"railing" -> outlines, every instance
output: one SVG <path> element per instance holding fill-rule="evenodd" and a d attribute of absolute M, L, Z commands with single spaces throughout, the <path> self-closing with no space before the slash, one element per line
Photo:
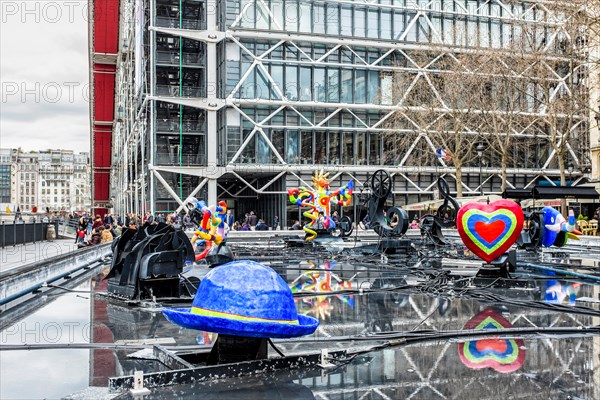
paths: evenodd
<path fill-rule="evenodd" d="M 55 226 L 55 232 L 58 232 L 58 221 L 48 222 L 26 222 L 16 221 L 9 223 L 3 221 L 0 225 L 0 246 L 3 248 L 7 246 L 14 246 L 20 244 L 31 243 L 46 240 L 46 234 L 48 226 L 52 224 Z"/>
<path fill-rule="evenodd" d="M 171 154 L 169 153 L 156 153 L 157 161 L 157 165 L 163 165 L 179 166 L 181 161 L 181 166 L 193 166 L 206 165 L 207 160 L 205 154 L 183 154 L 180 161 L 179 153 L 175 152 Z"/>
<path fill-rule="evenodd" d="M 197 87 L 183 86 L 181 89 L 181 96 L 180 93 L 180 89 L 178 85 L 156 85 L 157 95 L 161 96 L 180 97 L 203 97 L 204 91 L 204 87 Z"/>
<path fill-rule="evenodd" d="M 182 53 L 181 61 L 184 66 L 194 66 L 205 67 L 204 56 L 203 52 L 199 51 L 198 53 Z M 180 55 L 178 51 L 156 51 L 157 63 L 164 63 L 173 65 L 178 67 L 180 60 Z"/>
<path fill-rule="evenodd" d="M 60 236 L 72 238 L 76 237 L 79 224 L 79 219 L 73 218 L 66 219 L 61 223 L 59 223 L 57 231 L 57 237 Z"/>
<path fill-rule="evenodd" d="M 192 120 L 183 120 L 182 123 L 182 131 L 188 133 L 204 133 L 205 131 L 204 121 Z M 157 131 L 161 132 L 179 132 L 180 125 L 177 119 L 164 121 L 164 120 L 157 119 L 156 123 L 156 127 Z"/>
<path fill-rule="evenodd" d="M 160 27 L 195 30 L 206 30 L 206 22 L 201 19 L 183 19 L 180 27 L 180 21 L 178 17 L 174 17 L 156 16 L 156 26 Z"/>

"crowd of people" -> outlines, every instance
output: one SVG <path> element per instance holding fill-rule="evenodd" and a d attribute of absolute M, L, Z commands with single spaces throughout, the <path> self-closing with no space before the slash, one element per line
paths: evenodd
<path fill-rule="evenodd" d="M 118 214 L 92 215 L 86 213 L 70 217 L 78 219 L 78 227 L 76 241 L 80 247 L 111 241 L 122 233 L 124 229 L 135 229 L 147 223 L 165 223 L 180 226 L 184 229 L 195 229 L 196 225 L 192 221 L 189 215 L 185 214 L 162 212 L 153 213 L 147 212 L 143 215 L 137 215 L 133 213 L 127 214 L 123 217 Z M 277 230 L 281 229 L 279 217 L 275 216 L 270 224 L 258 216 L 255 211 L 250 211 L 240 218 L 236 218 L 232 210 L 228 209 L 224 217 L 225 231 L 258 231 Z M 288 230 L 302 230 L 304 225 L 309 224 L 308 219 L 303 225 L 301 220 L 291 220 Z M 420 221 L 418 215 L 413 215 L 409 223 L 409 229 L 420 229 Z M 370 221 L 368 213 L 361 221 L 361 229 L 369 229 Z M 337 210 L 331 214 L 331 219 L 336 225 L 341 221 Z M 325 225 L 325 217 L 320 213 L 316 223 L 318 228 Z M 444 217 L 444 223 L 449 218 L 447 213 Z"/>
<path fill-rule="evenodd" d="M 103 216 L 97 215 L 91 215 L 85 212 L 80 215 L 76 214 L 67 216 L 68 219 L 77 220 L 77 232 L 75 242 L 79 247 L 83 247 L 111 241 L 116 237 L 120 236 L 124 229 L 136 229 L 144 224 L 161 223 L 166 223 L 172 225 L 178 225 L 185 229 L 191 229 L 196 228 L 189 215 L 184 215 L 177 213 L 167 213 L 159 212 L 154 214 L 147 212 L 143 215 L 138 215 L 134 213 L 127 214 L 124 216 L 109 213 Z M 267 224 L 264 219 L 258 217 L 254 211 L 245 214 L 244 218 L 236 220 L 231 210 L 228 210 L 225 216 L 225 224 L 227 230 L 243 231 L 263 231 L 271 229 L 275 230 L 279 228 L 279 218 L 275 215 L 271 226 Z"/>
<path fill-rule="evenodd" d="M 109 213 L 105 215 L 91 215 L 87 213 L 67 215 L 53 214 L 49 212 L 43 215 L 42 222 L 73 220 L 77 220 L 77 232 L 75 242 L 79 247 L 88 246 L 111 241 L 116 237 L 120 236 L 124 229 L 136 229 L 146 223 L 164 223 L 178 225 L 185 229 L 192 229 L 196 228 L 189 215 L 183 215 L 178 213 L 158 212 L 154 214 L 147 212 L 143 215 L 138 215 L 134 213 L 129 213 L 124 216 Z M 228 209 L 224 218 L 224 222 L 226 231 L 264 231 L 281 229 L 279 217 L 275 216 L 270 224 L 260 217 L 253 211 L 244 214 L 242 218 L 236 219 L 231 209 Z M 420 229 L 420 221 L 418 215 L 413 215 L 409 224 L 409 229 Z M 292 220 L 288 230 L 300 230 L 304 227 L 300 220 Z M 368 213 L 361 221 L 361 228 L 369 230 L 370 220 Z M 334 211 L 331 216 L 331 220 L 337 225 L 340 219 L 338 212 Z M 324 217 L 321 213 L 316 223 L 320 226 L 324 224 Z M 595 210 L 593 219 L 597 221 L 600 208 Z M 449 221 L 449 217 L 446 213 L 443 218 L 445 222 Z M 307 220 L 305 224 L 311 222 Z"/>
<path fill-rule="evenodd" d="M 192 229 L 196 228 L 189 215 L 185 214 L 162 212 L 153 213 L 147 212 L 142 215 L 131 213 L 124 216 L 109 213 L 103 216 L 86 214 L 67 216 L 78 221 L 76 243 L 80 246 L 84 246 L 111 241 L 122 233 L 124 229 L 136 229 L 146 223 L 164 223 L 180 226 L 184 229 Z M 280 225 L 279 217 L 275 216 L 270 224 L 258 216 L 255 211 L 250 211 L 237 219 L 230 208 L 225 214 L 224 221 L 226 231 L 262 231 L 284 229 Z M 291 220 L 288 230 L 301 230 L 304 226 L 300 220 Z M 410 229 L 420 229 L 418 216 L 414 215 L 409 224 Z M 369 229 L 370 221 L 368 213 L 362 220 L 361 228 Z M 331 214 L 331 219 L 336 225 L 341 221 L 337 210 Z M 316 222 L 318 227 L 324 224 L 325 219 L 321 212 Z M 305 224 L 309 223 L 308 219 Z"/>
<path fill-rule="evenodd" d="M 275 230 L 279 229 L 280 225 L 278 216 L 275 216 L 270 226 L 264 219 L 258 217 L 254 211 L 251 211 L 245 214 L 243 219 L 236 219 L 231 210 L 227 210 L 225 220 L 226 228 L 235 231 L 249 231 L 253 230 L 258 231 L 265 231 L 271 229 Z"/>

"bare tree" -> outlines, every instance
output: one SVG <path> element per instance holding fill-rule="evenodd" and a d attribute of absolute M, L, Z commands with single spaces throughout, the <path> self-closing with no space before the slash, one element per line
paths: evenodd
<path fill-rule="evenodd" d="M 473 149 L 480 138 L 477 129 L 482 88 L 482 77 L 473 71 L 472 67 L 481 64 L 486 56 L 472 52 L 452 53 L 438 50 L 430 52 L 411 55 L 411 61 L 420 66 L 435 64 L 435 69 L 442 72 L 425 74 L 421 72 L 400 71 L 395 73 L 393 81 L 394 100 L 401 108 L 388 122 L 388 127 L 403 127 L 402 132 L 391 133 L 399 145 L 399 151 L 404 154 L 415 151 L 414 145 L 417 139 L 427 144 L 428 151 L 422 151 L 420 156 L 411 158 L 411 165 L 421 166 L 430 165 L 432 161 L 445 166 L 447 161 L 455 168 L 456 190 L 459 197 L 463 195 L 463 168 L 475 159 Z M 436 158 L 428 155 L 434 155 L 438 148 L 446 157 Z"/>
<path fill-rule="evenodd" d="M 510 40 L 500 48 L 475 48 L 468 37 L 459 41 L 467 47 L 449 49 L 432 45 L 430 52 L 406 53 L 414 69 L 406 68 L 393 73 L 394 104 L 401 106 L 393 117 L 388 119 L 388 126 L 399 130 L 390 134 L 397 141 L 400 153 L 414 151 L 415 141 L 426 139 L 432 152 L 438 147 L 450 154 L 450 163 L 455 169 L 457 195 L 462 196 L 463 167 L 472 165 L 476 157 L 473 150 L 478 141 L 487 141 L 494 163 L 501 167 L 502 191 L 507 187 L 507 169 L 522 166 L 523 147 L 533 145 L 548 153 L 547 162 L 542 165 L 536 159 L 533 164 L 540 169 L 558 168 L 561 184 L 566 185 L 566 165 L 571 161 L 575 164 L 588 163 L 590 116 L 597 113 L 590 108 L 590 76 L 595 76 L 597 60 L 590 60 L 589 42 L 592 36 L 597 47 L 600 42 L 600 0 L 568 2 L 541 2 L 528 6 L 520 21 L 504 28 L 503 33 L 510 32 Z M 429 165 L 429 157 L 404 158 L 413 165 Z"/>
<path fill-rule="evenodd" d="M 544 132 L 548 143 L 552 150 L 553 163 L 558 167 L 561 186 L 565 186 L 567 164 L 572 163 L 578 166 L 589 163 L 589 132 L 594 119 L 590 119 L 590 76 L 597 73 L 597 61 L 590 58 L 589 45 L 591 40 L 597 41 L 599 26 L 598 14 L 600 0 L 582 2 L 578 0 L 572 2 L 552 2 L 544 5 L 547 16 L 547 20 L 554 28 L 554 32 L 549 41 L 540 40 L 540 25 L 523 25 L 523 35 L 520 56 L 522 65 L 527 66 L 525 76 L 528 81 L 525 91 L 530 109 L 537 118 L 537 129 Z M 566 203 L 564 199 L 561 206 L 566 209 Z"/>
<path fill-rule="evenodd" d="M 519 138 L 526 135 L 535 119 L 525 111 L 525 95 L 526 79 L 521 77 L 522 70 L 527 67 L 514 54 L 497 51 L 490 55 L 488 61 L 476 70 L 481 76 L 482 85 L 480 102 L 481 118 L 478 128 L 492 155 L 493 161 L 499 163 L 501 170 L 501 191 L 505 191 L 507 187 L 507 168 L 518 165 L 521 160 L 515 159 L 515 146 L 521 146 Z"/>

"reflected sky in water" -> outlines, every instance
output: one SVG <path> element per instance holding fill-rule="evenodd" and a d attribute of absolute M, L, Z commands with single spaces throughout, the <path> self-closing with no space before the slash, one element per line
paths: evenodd
<path fill-rule="evenodd" d="M 81 389 L 85 388 L 89 385 L 90 365 L 89 350 L 41 350 L 37 351 L 0 351 L 0 398 L 9 399 L 59 398 Z M 34 344 L 90 343 L 91 302 L 89 294 L 64 293 L 54 298 L 49 298 L 39 306 L 39 310 L 7 328 L 0 333 L 1 345 L 25 343 Z M 75 289 L 84 291 L 91 289 L 89 280 Z"/>

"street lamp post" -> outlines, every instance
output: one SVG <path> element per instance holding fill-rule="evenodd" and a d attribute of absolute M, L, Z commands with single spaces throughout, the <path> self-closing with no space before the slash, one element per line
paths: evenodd
<path fill-rule="evenodd" d="M 479 160 L 479 179 L 480 195 L 483 196 L 484 194 L 482 183 L 482 162 L 483 152 L 485 149 L 484 145 L 481 143 L 479 143 L 476 148 L 477 153 Z"/>
<path fill-rule="evenodd" d="M 567 169 L 567 170 L 569 174 L 569 184 L 566 186 L 572 186 L 572 175 L 574 170 L 574 166 L 572 162 L 569 162 Z"/>

